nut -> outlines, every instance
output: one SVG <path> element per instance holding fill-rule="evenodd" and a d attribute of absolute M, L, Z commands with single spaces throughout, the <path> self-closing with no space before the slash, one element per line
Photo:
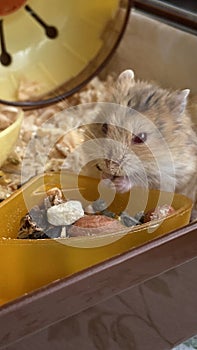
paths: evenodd
<path fill-rule="evenodd" d="M 115 233 L 118 231 L 125 231 L 125 227 L 118 221 L 115 219 L 101 215 L 85 215 L 85 216 L 75 222 L 68 230 L 68 234 L 70 237 L 79 236 L 91 236 L 104 234 Z"/>
<path fill-rule="evenodd" d="M 171 205 L 165 204 L 164 205 L 156 207 L 154 210 L 151 210 L 146 213 L 145 214 L 144 218 L 144 222 L 148 222 L 149 221 L 163 219 L 167 217 L 169 215 L 175 212 L 175 210 Z"/>

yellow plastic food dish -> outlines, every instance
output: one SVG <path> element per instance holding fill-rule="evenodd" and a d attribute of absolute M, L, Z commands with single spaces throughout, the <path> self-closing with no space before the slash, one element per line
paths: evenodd
<path fill-rule="evenodd" d="M 53 173 L 40 176 L 33 179 L 9 198 L 0 204 L 0 264 L 1 268 L 0 279 L 0 305 L 5 303 L 60 278 L 65 277 L 131 249 L 146 243 L 154 238 L 167 233 L 188 223 L 190 217 L 192 204 L 191 200 L 182 195 L 180 195 L 156 191 L 148 191 L 138 188 L 134 189 L 130 193 L 120 194 L 116 194 L 110 205 L 110 209 L 117 213 L 126 209 L 128 213 L 133 214 L 141 210 L 153 208 L 159 204 L 172 204 L 176 211 L 163 221 L 156 221 L 138 226 L 133 228 L 129 228 L 129 233 L 125 234 L 120 233 L 108 234 L 105 231 L 101 237 L 77 237 L 60 239 L 28 240 L 16 239 L 21 217 L 25 215 L 30 208 L 42 202 L 48 189 L 57 186 L 62 189 L 66 198 L 73 199 L 80 199 L 85 204 L 98 198 L 99 196 L 99 180 L 82 176 L 65 173 L 57 174 Z M 105 190 L 106 200 L 108 191 Z"/>
<path fill-rule="evenodd" d="M 78 87 L 93 76 L 102 65 L 117 45 L 124 30 L 129 12 L 130 6 L 130 0 L 125 1 L 124 4 L 118 0 L 96 0 L 92 1 L 86 0 L 81 1 L 77 0 L 44 0 L 40 1 L 36 0 L 32 0 L 19 2 L 18 6 L 12 1 L 16 8 L 14 12 L 8 11 L 8 14 L 2 17 L 1 25 L 3 29 L 6 52 L 0 60 L 0 99 L 9 102 L 13 102 L 18 100 L 17 90 L 22 80 L 36 83 L 36 93 L 32 88 L 32 95 L 26 100 L 43 100 L 48 98 L 52 98 L 56 99 L 59 94 L 62 94 Z M 5 12 L 5 4 L 3 3 L 2 13 Z M 2 6 L 0 3 L 0 10 Z"/>
<path fill-rule="evenodd" d="M 23 119 L 23 111 L 21 110 L 15 109 L 17 108 L 12 107 L 12 112 L 16 113 L 17 116 L 14 122 L 8 127 L 2 131 L 0 133 L 0 166 L 3 164 L 11 152 L 18 138 L 21 126 Z"/>

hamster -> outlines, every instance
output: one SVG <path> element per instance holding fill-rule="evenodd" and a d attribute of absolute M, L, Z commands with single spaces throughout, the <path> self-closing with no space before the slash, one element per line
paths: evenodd
<path fill-rule="evenodd" d="M 143 186 L 167 191 L 176 192 L 184 194 L 192 199 L 194 203 L 194 213 L 197 208 L 197 136 L 193 128 L 187 105 L 189 90 L 171 91 L 150 83 L 142 81 L 135 81 L 133 70 L 127 70 L 119 74 L 109 107 L 103 109 L 102 116 L 101 131 L 105 143 L 103 143 L 103 158 L 98 161 L 97 167 L 102 173 L 102 177 L 115 185 L 117 192 L 125 192 L 130 190 L 134 186 Z"/>

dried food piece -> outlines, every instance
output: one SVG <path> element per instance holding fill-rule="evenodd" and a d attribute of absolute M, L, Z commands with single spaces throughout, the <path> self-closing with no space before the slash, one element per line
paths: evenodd
<path fill-rule="evenodd" d="M 62 230 L 62 226 L 58 226 L 50 225 L 47 227 L 48 228 L 44 230 L 44 232 L 47 236 L 47 238 L 59 238 L 61 235 Z"/>
<path fill-rule="evenodd" d="M 64 227 L 61 227 L 60 237 L 62 238 L 66 238 L 67 237 L 67 233 L 66 226 L 62 226 Z"/>
<path fill-rule="evenodd" d="M 36 223 L 34 222 L 29 214 L 28 214 L 21 219 L 20 227 L 17 238 L 22 239 L 33 239 L 48 238 L 48 236 L 43 232 L 42 228 L 38 227 Z"/>
<path fill-rule="evenodd" d="M 62 229 L 62 226 L 55 226 L 48 223 L 46 216 L 46 211 L 44 210 L 40 210 L 39 206 L 34 206 L 28 214 L 21 219 L 20 227 L 17 238 L 22 239 L 39 239 L 52 238 L 56 238 L 60 237 Z"/>
<path fill-rule="evenodd" d="M 92 207 L 95 212 L 101 212 L 107 208 L 107 204 L 106 204 L 105 200 L 104 200 L 100 198 L 96 200 L 92 203 Z"/>
<path fill-rule="evenodd" d="M 72 225 L 68 228 L 68 234 L 70 237 L 83 236 L 93 236 L 101 234 L 117 233 L 118 231 L 121 232 L 125 232 L 125 228 L 118 220 L 110 218 L 106 216 L 102 215 L 86 215 L 77 221 Z"/>
<path fill-rule="evenodd" d="M 72 224 L 80 218 L 84 216 L 84 211 L 80 202 L 75 200 L 72 200 L 53 206 L 47 210 L 47 217 L 49 222 L 53 225 L 58 226 L 63 225 L 63 226 Z"/>
<path fill-rule="evenodd" d="M 120 216 L 120 221 L 127 227 L 135 226 L 136 225 L 140 224 L 140 221 L 136 219 L 137 218 L 131 216 L 125 212 L 122 212 Z"/>
<path fill-rule="evenodd" d="M 134 218 L 138 221 L 140 222 L 138 223 L 142 223 L 140 224 L 144 223 L 144 218 L 145 214 L 144 211 L 139 211 L 141 212 L 137 212 L 134 216 Z"/>
<path fill-rule="evenodd" d="M 86 206 L 84 210 L 85 214 L 95 214 L 95 210 L 93 208 L 92 204 L 90 204 Z"/>
<path fill-rule="evenodd" d="M 55 205 L 61 204 L 63 202 L 63 198 L 62 191 L 57 187 L 53 187 L 55 188 L 50 189 L 47 191 L 47 195 L 52 206 Z"/>
<path fill-rule="evenodd" d="M 29 211 L 29 214 L 31 218 L 32 222 L 34 222 L 37 226 L 43 230 L 47 229 L 47 228 L 49 225 L 47 218 L 46 211 L 45 209 L 41 209 L 40 207 L 36 205 Z"/>
<path fill-rule="evenodd" d="M 165 218 L 169 215 L 175 212 L 175 210 L 171 205 L 165 204 L 164 205 L 156 207 L 155 209 L 151 210 L 146 213 L 145 212 L 144 222 L 148 222 L 153 220 L 157 220 Z"/>
<path fill-rule="evenodd" d="M 62 191 L 57 187 L 55 187 L 47 191 L 47 197 L 45 198 L 44 199 L 43 203 L 41 207 L 42 209 L 42 207 L 47 210 L 48 209 L 52 206 L 60 204 L 66 201 L 63 198 Z"/>
<path fill-rule="evenodd" d="M 102 213 L 104 215 L 109 216 L 111 215 L 106 215 L 107 213 L 107 209 L 106 211 L 107 205 L 105 201 L 106 200 L 100 199 L 96 199 L 98 200 L 93 201 L 91 205 L 90 203 L 84 210 L 86 214 L 91 214 Z"/>
<path fill-rule="evenodd" d="M 113 212 L 110 211 L 106 209 L 102 211 L 102 214 L 108 217 L 115 218 L 113 219 L 117 218 L 117 215 Z"/>

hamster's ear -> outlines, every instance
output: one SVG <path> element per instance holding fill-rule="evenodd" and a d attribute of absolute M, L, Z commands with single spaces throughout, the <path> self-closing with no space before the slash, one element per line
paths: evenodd
<path fill-rule="evenodd" d="M 134 74 L 133 70 L 129 69 L 124 71 L 119 75 L 119 76 L 117 80 L 117 88 L 125 91 L 126 92 L 127 92 L 130 86 L 134 84 Z"/>
<path fill-rule="evenodd" d="M 190 92 L 190 90 L 189 89 L 185 89 L 180 91 L 175 91 L 175 92 L 171 94 L 171 98 L 169 98 L 168 103 L 169 108 L 172 113 L 177 115 L 178 116 L 182 114 L 185 110 L 187 103 L 187 99 Z"/>

